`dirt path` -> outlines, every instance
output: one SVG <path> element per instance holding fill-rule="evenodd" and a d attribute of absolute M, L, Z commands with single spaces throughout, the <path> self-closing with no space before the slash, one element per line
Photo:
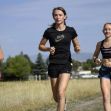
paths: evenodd
<path fill-rule="evenodd" d="M 102 100 L 102 98 L 100 97 L 90 100 L 86 101 L 82 101 L 75 104 L 73 103 L 69 104 L 68 109 L 68 111 L 103 111 Z"/>
<path fill-rule="evenodd" d="M 67 108 L 67 111 L 103 111 L 102 100 L 102 98 L 101 97 L 97 97 L 97 98 L 89 100 L 85 101 L 87 100 L 83 101 L 78 101 L 75 103 L 70 102 L 72 103 L 68 102 Z M 51 108 L 47 109 L 45 108 L 39 111 L 56 111 L 56 108 Z"/>

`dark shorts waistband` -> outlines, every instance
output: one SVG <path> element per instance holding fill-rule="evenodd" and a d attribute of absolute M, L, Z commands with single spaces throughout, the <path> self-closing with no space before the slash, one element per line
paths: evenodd
<path fill-rule="evenodd" d="M 72 67 L 71 64 L 67 63 L 69 64 L 51 64 L 53 63 L 49 64 L 48 69 L 48 75 L 52 78 L 56 78 L 60 75 L 58 74 L 68 73 L 66 74 L 71 74 Z"/>
<path fill-rule="evenodd" d="M 102 77 L 111 79 L 111 67 L 104 66 L 102 65 L 99 71 L 99 73 L 98 77 L 101 78 L 102 78 Z"/>

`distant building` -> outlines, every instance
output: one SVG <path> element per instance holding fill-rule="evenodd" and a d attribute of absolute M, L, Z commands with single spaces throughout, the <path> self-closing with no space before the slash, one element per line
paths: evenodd
<path fill-rule="evenodd" d="M 79 71 L 78 74 L 78 78 L 98 78 L 98 75 L 96 74 L 92 74 L 90 70 L 82 70 L 84 71 Z"/>
<path fill-rule="evenodd" d="M 101 66 L 96 66 L 98 67 L 94 67 L 93 70 L 96 69 L 94 70 L 99 70 Z"/>
<path fill-rule="evenodd" d="M 91 74 L 91 71 L 89 70 L 82 70 L 84 71 L 80 71 L 78 72 L 79 76 L 81 74 Z"/>
<path fill-rule="evenodd" d="M 98 75 L 92 74 L 84 74 L 79 76 L 82 78 L 98 78 Z"/>

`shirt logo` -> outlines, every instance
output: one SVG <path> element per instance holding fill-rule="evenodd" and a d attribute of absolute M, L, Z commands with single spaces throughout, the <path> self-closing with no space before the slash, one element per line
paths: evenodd
<path fill-rule="evenodd" d="M 55 42 L 59 42 L 64 39 L 64 35 L 62 34 L 63 35 L 58 35 L 55 40 Z"/>

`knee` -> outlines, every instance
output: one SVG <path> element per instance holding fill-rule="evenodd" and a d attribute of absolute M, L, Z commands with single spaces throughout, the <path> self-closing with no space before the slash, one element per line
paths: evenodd
<path fill-rule="evenodd" d="M 61 90 L 61 91 L 58 92 L 58 99 L 62 99 L 65 98 L 65 92 Z"/>
<path fill-rule="evenodd" d="M 53 97 L 55 101 L 56 102 L 57 102 L 61 99 L 65 98 L 65 94 L 64 91 L 58 91 L 57 95 L 53 95 Z"/>
<path fill-rule="evenodd" d="M 103 96 L 103 100 L 105 103 L 109 103 L 110 101 L 110 95 L 105 95 Z"/>

